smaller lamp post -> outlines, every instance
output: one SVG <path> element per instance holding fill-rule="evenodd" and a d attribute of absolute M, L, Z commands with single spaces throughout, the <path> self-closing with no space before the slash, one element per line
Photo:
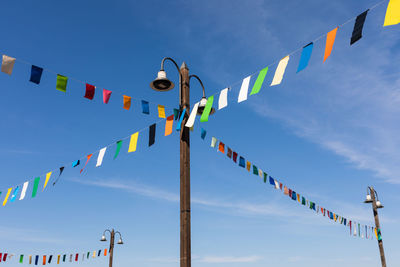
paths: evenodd
<path fill-rule="evenodd" d="M 113 261 L 113 256 L 114 242 L 115 234 L 119 234 L 119 239 L 117 243 L 118 244 L 122 245 L 123 243 L 121 234 L 119 231 L 115 232 L 113 228 L 110 232 L 110 230 L 106 229 L 103 233 L 103 234 L 100 241 L 104 242 L 107 241 L 105 234 L 107 232 L 111 233 L 110 234 L 110 239 L 109 256 L 109 267 L 112 267 Z"/>
<path fill-rule="evenodd" d="M 379 208 L 383 208 L 383 206 L 379 200 L 377 192 L 372 188 L 374 187 L 368 187 L 367 190 L 367 194 L 366 199 L 363 203 L 372 203 L 372 207 L 375 221 L 378 244 L 379 248 L 382 267 L 386 267 L 386 263 L 383 246 L 383 242 L 381 237 L 380 222 L 379 224 L 378 210 Z"/>

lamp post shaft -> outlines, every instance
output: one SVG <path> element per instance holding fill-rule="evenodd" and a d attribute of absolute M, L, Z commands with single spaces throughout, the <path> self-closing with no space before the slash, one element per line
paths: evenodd
<path fill-rule="evenodd" d="M 112 229 L 111 234 L 110 240 L 109 255 L 109 267 L 112 267 L 113 263 L 113 254 L 114 244 L 114 240 L 115 234 L 114 229 Z"/>
<path fill-rule="evenodd" d="M 180 267 L 191 267 L 191 233 L 190 210 L 190 135 L 189 128 L 185 127 L 188 116 L 184 117 L 180 133 Z M 185 63 L 183 63 L 180 69 L 180 107 L 182 110 L 186 108 L 186 114 L 188 115 L 190 110 L 190 101 L 189 70 Z"/>
<path fill-rule="evenodd" d="M 373 187 L 371 187 L 371 191 L 372 205 L 375 222 L 377 232 L 378 231 L 380 231 L 380 226 L 378 214 L 378 211 L 376 203 L 375 191 L 374 191 Z M 384 253 L 383 243 L 382 238 L 380 241 L 378 237 L 378 243 L 380 254 L 381 261 L 382 267 L 386 267 L 386 261 Z"/>

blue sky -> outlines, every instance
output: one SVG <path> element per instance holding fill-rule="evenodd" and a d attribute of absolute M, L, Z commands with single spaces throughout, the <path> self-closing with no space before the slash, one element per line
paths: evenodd
<path fill-rule="evenodd" d="M 388 265 L 394 266 L 400 259 L 397 253 L 399 186 L 400 182 L 398 120 L 400 114 L 399 71 L 399 26 L 382 27 L 386 7 L 385 3 L 368 14 L 362 39 L 350 48 L 349 44 L 353 23 L 340 27 L 331 57 L 323 64 L 324 41 L 317 42 L 307 69 L 296 75 L 299 53 L 291 57 L 282 85 L 274 87 L 264 86 L 259 94 L 240 104 L 230 101 L 228 107 L 212 116 L 207 124 L 196 122 L 191 144 L 192 222 L 192 250 L 193 266 L 327 266 L 378 266 L 379 258 L 376 241 L 350 237 L 347 229 L 301 207 L 245 171 L 237 167 L 199 138 L 199 127 L 203 127 L 260 167 L 306 196 L 329 209 L 367 224 L 373 224 L 371 207 L 363 203 L 367 185 L 375 186 L 385 207 L 380 212 L 383 236 Z M 187 63 L 191 73 L 202 77 L 208 96 L 230 85 L 237 91 L 242 79 L 293 51 L 374 5 L 376 1 L 260 1 L 74 1 L 23 1 L 2 3 L 0 21 L 2 36 L 0 52 L 113 91 L 132 96 L 136 101 L 130 111 L 122 110 L 122 97 L 117 95 L 105 106 L 98 93 L 92 102 L 83 98 L 84 85 L 70 80 L 66 94 L 55 90 L 55 74 L 45 73 L 39 86 L 29 82 L 29 66 L 16 62 L 12 76 L 0 73 L 2 92 L 0 102 L 2 130 L 0 134 L 1 184 L 2 191 L 82 157 L 157 121 L 156 113 L 142 116 L 137 100 L 143 99 L 176 108 L 179 92 L 157 93 L 148 86 L 159 69 L 160 60 L 166 55 Z M 179 135 L 163 137 L 159 126 L 155 145 L 147 149 L 145 137 L 140 140 L 138 152 L 127 154 L 126 143 L 118 160 L 112 160 L 113 148 L 106 155 L 102 168 L 94 168 L 94 159 L 81 176 L 78 169 L 66 169 L 59 184 L 31 199 L 8 204 L 1 210 L 0 249 L 19 254 L 74 253 L 103 248 L 99 240 L 104 229 L 112 227 L 122 232 L 125 244 L 115 249 L 115 263 L 119 266 L 177 266 L 179 255 Z M 201 96 L 201 87 L 193 81 L 190 102 L 195 103 Z M 167 73 L 177 83 L 177 72 L 168 64 Z M 84 265 L 107 264 L 105 257 Z M 276 65 L 269 70 L 267 81 L 271 81 Z"/>

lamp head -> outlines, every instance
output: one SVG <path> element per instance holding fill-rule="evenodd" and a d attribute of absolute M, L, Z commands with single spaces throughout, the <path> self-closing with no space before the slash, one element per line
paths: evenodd
<path fill-rule="evenodd" d="M 105 235 L 102 235 L 101 240 L 99 241 L 104 241 L 102 242 L 107 241 Z"/>
<path fill-rule="evenodd" d="M 202 99 L 200 101 L 198 108 L 197 115 L 202 115 L 202 114 L 207 103 L 207 99 L 206 97 L 202 97 Z M 210 115 L 214 114 L 215 113 L 215 109 L 213 108 L 211 108 Z"/>
<path fill-rule="evenodd" d="M 378 208 L 383 208 L 384 207 L 378 199 L 376 202 L 377 209 Z"/>
<path fill-rule="evenodd" d="M 120 238 L 117 243 L 117 244 L 121 244 L 120 245 L 124 244 L 122 240 L 122 238 Z"/>
<path fill-rule="evenodd" d="M 364 202 L 365 203 L 372 203 L 372 199 L 370 194 L 367 194 L 366 199 Z"/>
<path fill-rule="evenodd" d="M 164 91 L 168 91 L 174 88 L 174 83 L 171 81 L 166 77 L 166 73 L 164 70 L 160 70 L 157 75 L 157 78 L 153 81 L 150 83 L 150 87 L 154 90 L 164 92 Z"/>

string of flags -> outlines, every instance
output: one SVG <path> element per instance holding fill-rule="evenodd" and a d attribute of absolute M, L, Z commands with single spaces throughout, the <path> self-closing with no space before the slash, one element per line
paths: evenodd
<path fill-rule="evenodd" d="M 118 94 L 123 97 L 120 99 L 123 109 L 130 110 L 134 106 L 132 101 L 137 101 L 140 107 L 143 114 L 150 115 L 150 104 L 156 106 L 157 113 L 159 118 L 165 118 L 165 112 L 166 106 L 164 105 L 152 103 L 146 100 L 135 99 L 130 96 L 126 95 L 122 95 L 115 91 L 104 89 L 96 94 L 97 91 L 99 90 L 97 86 L 84 82 L 74 78 L 70 78 L 61 74 L 57 74 L 56 79 L 56 90 L 66 93 L 69 80 L 73 80 L 80 83 L 84 85 L 85 91 L 83 97 L 90 100 L 94 99 L 95 95 L 99 95 L 102 96 L 102 101 L 104 104 L 108 104 L 110 100 L 112 95 Z M 13 71 L 15 62 L 17 61 L 17 59 L 7 55 L 3 54 L 2 59 L 1 72 L 11 75 Z M 47 71 L 41 67 L 31 64 L 31 70 L 30 77 L 29 81 L 35 84 L 39 85 L 41 81 L 43 72 Z M 24 59 L 18 62 L 21 62 L 25 64 L 29 64 Z M 50 73 L 54 73 L 53 71 L 49 70 Z"/>
<path fill-rule="evenodd" d="M 280 180 L 273 177 L 266 172 L 249 161 L 242 155 L 232 149 L 232 147 L 228 146 L 220 140 L 212 136 L 210 146 L 225 155 L 235 164 L 262 179 L 264 183 L 267 183 L 277 190 L 282 192 L 292 200 L 303 206 L 307 207 L 315 213 L 328 218 L 333 222 L 338 223 L 349 228 L 350 235 L 357 236 L 361 238 L 370 239 L 374 237 L 379 240 L 381 240 L 381 230 L 371 226 L 362 224 L 353 219 L 347 218 L 322 206 L 317 203 L 312 201 L 286 185 Z M 203 129 L 201 131 L 201 137 L 204 141 L 207 132 Z"/>
<path fill-rule="evenodd" d="M 352 19 L 336 27 L 327 33 L 317 38 L 303 47 L 290 53 L 279 61 L 274 73 L 270 86 L 275 86 L 281 84 L 291 56 L 301 50 L 301 55 L 298 64 L 296 74 L 307 68 L 312 54 L 315 42 L 319 41 L 325 37 L 325 46 L 323 62 L 324 62 L 331 56 L 337 33 L 342 26 L 352 21 Z M 270 66 L 276 65 L 276 61 L 256 73 L 250 75 L 242 80 L 239 92 L 237 98 L 237 103 L 240 103 L 248 99 L 250 85 L 253 84 L 250 95 L 255 95 L 259 93 L 263 85 Z M 213 104 L 215 96 L 219 95 L 218 104 L 218 111 L 228 106 L 228 94 L 231 90 L 232 86 L 230 86 L 210 96 L 207 100 L 207 104 L 209 108 L 208 112 L 204 111 L 203 115 L 200 119 L 200 122 L 208 122 L 208 116 Z M 364 25 L 368 12 L 387 1 L 382 1 L 363 12 L 356 17 L 350 41 L 350 45 L 352 45 L 361 39 Z M 389 0 L 383 26 L 395 25 L 400 23 L 400 0 Z M 187 127 L 193 127 L 195 120 L 195 115 L 197 111 L 199 102 L 193 106 L 190 118 L 185 125 Z M 252 79 L 257 73 L 257 77 L 254 82 Z"/>
<path fill-rule="evenodd" d="M 178 111 L 171 115 L 154 123 L 147 127 L 141 129 L 130 135 L 100 149 L 92 153 L 88 154 L 84 157 L 76 160 L 71 163 L 63 164 L 62 166 L 55 170 L 50 171 L 43 175 L 38 176 L 21 184 L 8 188 L 2 201 L 0 200 L 0 205 L 4 206 L 8 203 L 17 200 L 25 200 L 27 195 L 34 199 L 39 191 L 43 192 L 47 187 L 51 179 L 53 179 L 53 186 L 57 183 L 65 169 L 70 166 L 74 168 L 81 166 L 80 173 L 82 174 L 91 159 L 97 154 L 96 164 L 95 167 L 99 167 L 102 166 L 105 154 L 109 151 L 112 146 L 116 146 L 113 156 L 114 161 L 119 155 L 122 147 L 129 139 L 127 152 L 129 153 L 136 152 L 139 138 L 142 138 L 144 131 L 148 131 L 148 147 L 154 146 L 155 142 L 157 125 L 161 122 L 165 121 L 164 128 L 164 136 L 168 136 L 172 134 L 174 130 L 174 119 L 178 122 L 175 128 L 175 131 L 180 131 L 182 122 L 185 115 L 185 109 L 181 112 Z M 0 191 L 0 199 L 3 198 L 2 191 Z"/>
<path fill-rule="evenodd" d="M 103 256 L 107 256 L 109 250 L 105 249 L 101 249 L 99 250 L 95 250 L 82 253 L 64 253 L 56 254 L 36 255 L 18 254 L 20 255 L 4 252 L 0 252 L 0 263 L 10 263 L 15 259 L 18 263 L 22 264 L 37 265 L 56 264 L 60 264 L 69 262 L 82 263 L 91 259 L 97 258 Z"/>

